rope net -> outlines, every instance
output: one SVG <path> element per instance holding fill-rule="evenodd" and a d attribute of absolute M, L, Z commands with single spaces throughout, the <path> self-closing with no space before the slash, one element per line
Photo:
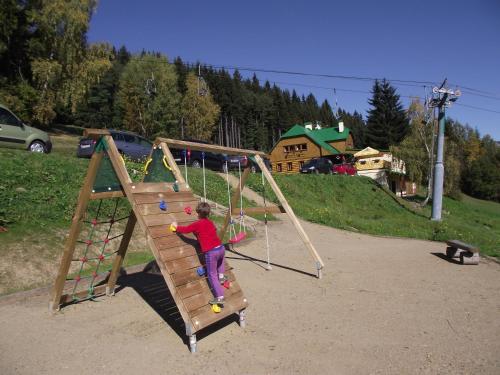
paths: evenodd
<path fill-rule="evenodd" d="M 74 281 L 70 290 L 66 291 L 74 302 L 96 298 L 95 287 L 99 285 L 107 278 L 112 267 L 113 256 L 118 250 L 120 242 L 130 210 L 128 202 L 123 198 L 90 201 L 83 222 L 83 228 L 77 241 L 68 279 Z"/>

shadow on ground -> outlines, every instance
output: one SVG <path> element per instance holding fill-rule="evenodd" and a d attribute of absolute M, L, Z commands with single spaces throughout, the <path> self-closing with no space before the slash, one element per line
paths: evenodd
<path fill-rule="evenodd" d="M 144 271 L 131 274 L 124 274 L 120 276 L 117 282 L 119 286 L 116 290 L 116 294 L 126 287 L 132 287 L 143 299 L 177 334 L 183 341 L 186 346 L 190 346 L 186 334 L 184 322 L 161 273 L 155 261 L 154 261 L 145 266 Z M 233 323 L 237 323 L 239 320 L 238 314 L 233 314 L 196 333 L 197 341 L 201 340 L 212 333 Z"/>

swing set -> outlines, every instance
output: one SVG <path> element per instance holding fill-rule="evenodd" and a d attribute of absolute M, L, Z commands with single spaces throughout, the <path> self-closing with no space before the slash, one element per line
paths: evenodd
<path fill-rule="evenodd" d="M 156 139 L 145 167 L 145 174 L 142 182 L 132 182 L 112 137 L 107 130 L 86 129 L 84 135 L 95 139 L 96 145 L 80 193 L 56 279 L 50 295 L 49 309 L 54 312 L 67 304 L 95 298 L 104 294 L 110 296 L 114 295 L 116 284 L 135 226 L 139 225 L 145 234 L 147 242 L 154 256 L 184 323 L 192 352 L 196 351 L 196 333 L 230 315 L 238 313 L 240 325 L 245 326 L 245 311 L 248 303 L 229 264 L 225 265 L 229 281 L 225 294 L 225 306 L 220 312 L 215 313 L 209 304 L 212 294 L 205 275 L 198 272 L 204 261 L 193 244 L 170 231 L 169 226 L 175 221 L 184 226 L 196 220 L 191 208 L 199 202 L 189 187 L 173 157 L 168 147 L 180 148 L 234 155 L 253 155 L 262 172 L 262 181 L 267 180 L 282 206 L 269 208 L 264 201 L 264 207 L 253 207 L 243 208 L 242 192 L 251 167 L 239 168 L 239 186 L 231 196 L 229 186 L 229 174 L 226 175 L 229 207 L 219 234 L 222 239 L 229 227 L 229 241 L 234 244 L 242 240 L 246 235 L 244 213 L 263 213 L 267 225 L 267 213 L 279 213 L 284 211 L 290 218 L 304 244 L 314 258 L 318 279 L 324 264 L 262 160 L 263 152 L 239 149 L 161 138 Z M 202 199 L 206 201 L 206 187 L 205 170 L 203 170 L 204 195 Z M 118 231 L 122 227 L 116 222 L 127 219 L 123 232 Z M 119 205 L 119 200 L 126 200 L 129 205 Z M 233 215 L 239 215 L 239 223 L 233 221 Z M 117 238 L 120 242 L 115 248 L 111 246 Z M 111 214 L 102 214 L 106 206 Z M 266 224 L 266 243 L 269 248 Z M 236 207 L 239 200 L 240 208 Z"/>

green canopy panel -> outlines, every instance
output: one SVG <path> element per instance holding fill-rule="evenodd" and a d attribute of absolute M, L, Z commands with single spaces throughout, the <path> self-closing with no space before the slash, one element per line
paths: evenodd
<path fill-rule="evenodd" d="M 146 174 L 144 178 L 144 182 L 175 182 L 175 178 L 172 172 L 166 165 L 168 165 L 166 161 L 163 160 L 164 156 L 162 149 L 158 147 L 153 150 L 151 161 L 148 163 Z"/>

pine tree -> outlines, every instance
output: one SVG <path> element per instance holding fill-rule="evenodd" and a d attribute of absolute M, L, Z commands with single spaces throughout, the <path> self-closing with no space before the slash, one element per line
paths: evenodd
<path fill-rule="evenodd" d="M 328 127 L 335 126 L 337 122 L 335 118 L 331 107 L 327 100 L 325 99 L 321 106 L 321 107 L 319 111 L 319 120 L 322 124 L 324 126 Z"/>
<path fill-rule="evenodd" d="M 376 80 L 372 90 L 372 97 L 368 102 L 373 108 L 369 110 L 366 132 L 366 139 L 367 145 L 376 148 L 386 150 L 392 145 L 396 145 L 402 141 L 408 131 L 408 119 L 400 101 L 400 97 L 396 94 L 396 90 L 385 79 L 381 83 Z"/>

